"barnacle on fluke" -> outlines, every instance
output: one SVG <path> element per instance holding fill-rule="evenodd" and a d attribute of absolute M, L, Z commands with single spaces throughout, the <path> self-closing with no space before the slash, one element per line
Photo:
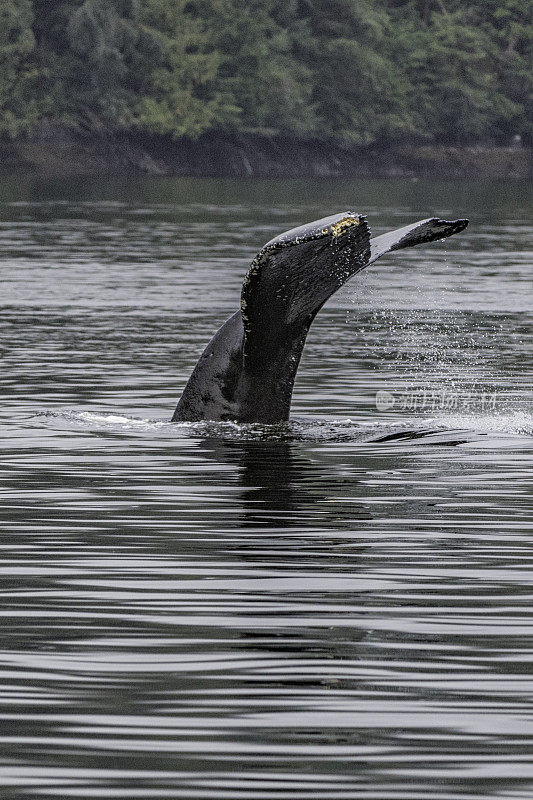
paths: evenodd
<path fill-rule="evenodd" d="M 322 230 L 322 233 L 327 233 L 330 231 L 334 237 L 339 235 L 348 228 L 359 224 L 359 216 L 354 216 L 350 215 L 346 216 L 337 222 L 332 224 L 328 229 L 327 227 Z"/>
<path fill-rule="evenodd" d="M 467 226 L 468 220 L 463 219 L 452 221 L 430 218 L 371 239 L 367 218 L 354 212 L 343 212 L 288 231 L 267 243 L 253 260 L 243 282 L 240 310 L 227 320 L 207 346 L 185 387 L 174 414 L 173 421 L 226 420 L 241 422 L 279 423 L 288 419 L 294 381 L 309 327 L 320 308 L 349 278 L 386 253 L 443 238 L 459 232 Z"/>

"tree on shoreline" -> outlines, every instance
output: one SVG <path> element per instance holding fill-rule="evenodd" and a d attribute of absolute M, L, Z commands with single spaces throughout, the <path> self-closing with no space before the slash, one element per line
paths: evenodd
<path fill-rule="evenodd" d="M 0 0 L 0 136 L 11 138 L 30 134 L 44 120 L 95 134 L 135 132 L 193 139 L 204 133 L 256 134 L 306 140 L 332 141 L 342 145 L 385 145 L 393 142 L 502 143 L 519 134 L 526 143 L 533 140 L 531 56 L 531 27 L 527 2 L 520 0 L 294 0 L 111 0 Z"/>
<path fill-rule="evenodd" d="M 35 57 L 35 40 L 32 28 L 33 18 L 32 3 L 28 0 L 0 0 L 0 135 L 12 138 L 30 131 L 37 123 L 39 115 L 36 99 L 36 89 L 38 73 Z"/>

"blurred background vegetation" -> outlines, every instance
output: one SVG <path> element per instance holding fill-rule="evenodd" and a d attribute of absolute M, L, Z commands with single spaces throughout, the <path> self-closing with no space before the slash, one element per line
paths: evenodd
<path fill-rule="evenodd" d="M 5 139 L 27 136 L 52 123 L 80 132 L 140 132 L 192 139 L 204 133 L 258 134 L 352 145 L 386 145 L 392 142 L 509 144 L 514 138 L 530 145 L 533 135 L 531 108 L 531 3 L 517 0 L 243 0 L 0 0 L 0 136 Z"/>

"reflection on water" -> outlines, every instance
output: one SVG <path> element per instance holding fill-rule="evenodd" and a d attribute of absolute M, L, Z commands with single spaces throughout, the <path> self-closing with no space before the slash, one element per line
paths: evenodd
<path fill-rule="evenodd" d="M 4 181 L 0 214 L 0 249 L 2 253 L 0 513 L 1 524 L 0 779 L 5 798 L 199 798 L 431 800 L 435 798 L 530 798 L 533 794 L 531 691 L 533 417 L 532 413 L 531 206 L 520 184 L 499 186 L 380 182 L 247 182 L 164 180 L 138 182 L 36 185 Z M 210 334 L 236 306 L 243 272 L 256 250 L 276 232 L 344 208 L 366 211 L 376 233 L 434 213 L 474 218 L 466 234 L 428 248 L 393 255 L 350 283 L 316 318 L 298 375 L 292 423 L 274 427 L 168 423 L 181 388 Z M 401 407 L 404 397 L 432 397 L 441 391 L 447 402 Z M 396 405 L 377 410 L 377 391 L 392 393 Z M 482 407 L 482 395 L 496 397 L 492 406 Z"/>

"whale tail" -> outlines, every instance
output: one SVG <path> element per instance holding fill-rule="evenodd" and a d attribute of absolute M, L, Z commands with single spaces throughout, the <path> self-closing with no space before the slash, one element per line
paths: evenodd
<path fill-rule="evenodd" d="M 267 243 L 254 259 L 244 280 L 241 297 L 241 309 L 229 319 L 215 335 L 200 358 L 184 390 L 173 417 L 173 421 L 224 420 L 247 422 L 277 423 L 288 419 L 295 376 L 310 325 L 323 304 L 352 276 L 386 253 L 447 237 L 464 229 L 469 220 L 448 221 L 435 218 L 427 219 L 371 239 L 366 217 L 347 211 L 286 232 Z"/>
<path fill-rule="evenodd" d="M 376 259 L 389 252 L 430 242 L 448 237 L 464 230 L 469 222 L 466 218 L 453 221 L 449 221 L 436 218 L 429 218 L 371 239 L 371 251 L 369 263 L 373 263 Z"/>

